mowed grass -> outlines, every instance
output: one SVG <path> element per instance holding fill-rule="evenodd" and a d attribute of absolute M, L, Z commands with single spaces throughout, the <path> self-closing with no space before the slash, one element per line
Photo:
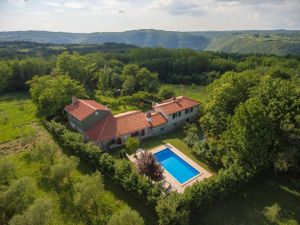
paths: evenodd
<path fill-rule="evenodd" d="M 0 96 L 0 143 L 20 138 L 25 135 L 31 132 L 34 132 L 34 127 L 32 126 L 33 122 L 37 121 L 36 114 L 36 107 L 30 99 L 28 94 L 23 93 L 11 93 L 5 94 Z"/>
<path fill-rule="evenodd" d="M 166 86 L 170 88 L 175 92 L 176 96 L 180 96 L 182 95 L 191 98 L 195 100 L 200 101 L 200 103 L 204 104 L 208 101 L 210 92 L 206 86 L 192 85 L 183 85 L 183 89 L 181 85 L 165 84 L 161 87 Z"/>
<path fill-rule="evenodd" d="M 208 164 L 207 162 L 192 152 L 192 149 L 188 147 L 188 146 L 183 140 L 185 136 L 183 132 L 183 128 L 181 127 L 171 132 L 157 136 L 151 137 L 141 141 L 140 147 L 147 150 L 150 150 L 161 145 L 168 143 L 172 145 L 182 152 L 209 172 L 216 173 L 217 169 Z M 117 148 L 110 151 L 110 153 L 117 159 L 121 158 L 120 157 L 120 151 L 126 148 L 123 146 L 118 148 Z"/>
<path fill-rule="evenodd" d="M 285 225 L 300 225 L 300 178 L 294 178 L 287 175 L 263 174 L 256 178 L 244 187 L 238 192 L 221 201 L 216 202 L 212 205 L 207 207 L 204 211 L 199 211 L 195 212 L 191 220 L 193 225 L 199 225 L 197 221 L 201 221 L 201 224 L 210 225 L 266 225 L 270 224 Z M 278 204 L 281 209 L 278 219 L 273 223 L 269 223 L 264 215 L 265 208 L 273 205 Z"/>

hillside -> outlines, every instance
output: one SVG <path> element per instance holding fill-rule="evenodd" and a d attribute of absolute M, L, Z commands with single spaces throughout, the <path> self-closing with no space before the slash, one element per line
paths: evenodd
<path fill-rule="evenodd" d="M 37 31 L 22 31 L 0 32 L 0 42 L 7 41 L 23 41 L 43 43 L 62 44 L 100 44 L 110 42 L 120 43 L 134 45 L 142 47 L 147 47 L 160 46 L 168 48 L 191 48 L 197 50 L 205 50 L 226 52 L 235 53 L 252 53 L 273 54 L 282 55 L 291 54 L 300 55 L 300 31 L 277 30 L 267 31 L 226 31 L 180 32 L 153 30 L 132 30 L 134 31 L 118 32 L 90 33 L 73 33 L 59 32 Z"/>

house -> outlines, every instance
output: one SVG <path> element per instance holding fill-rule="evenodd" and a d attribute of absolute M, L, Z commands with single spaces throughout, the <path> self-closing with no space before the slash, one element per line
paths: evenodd
<path fill-rule="evenodd" d="M 64 108 L 67 115 L 69 123 L 71 127 L 84 135 L 87 140 L 90 140 L 97 144 L 102 148 L 109 149 L 117 147 L 125 143 L 129 136 L 141 139 L 161 134 L 172 130 L 177 127 L 182 125 L 187 122 L 196 120 L 199 113 L 199 102 L 183 96 L 175 97 L 154 105 L 151 110 L 147 112 L 143 112 L 139 110 L 113 115 L 110 109 L 103 105 L 93 100 L 77 99 L 76 97 L 72 97 L 72 103 Z"/>

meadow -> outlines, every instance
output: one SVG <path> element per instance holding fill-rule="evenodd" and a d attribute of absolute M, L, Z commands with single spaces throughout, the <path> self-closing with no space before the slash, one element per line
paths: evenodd
<path fill-rule="evenodd" d="M 53 204 L 54 216 L 53 224 L 81 224 L 74 217 L 74 212 L 64 210 L 65 206 L 61 199 L 62 193 L 57 193 L 47 182 L 43 182 L 41 170 L 43 166 L 42 163 L 31 159 L 31 150 L 36 143 L 47 142 L 55 143 L 51 136 L 40 123 L 36 115 L 36 111 L 35 106 L 28 95 L 24 93 L 8 93 L 0 96 L 0 107 L 2 115 L 5 115 L 5 120 L 1 117 L 1 123 L 0 127 L 1 131 L 0 154 L 0 160 L 7 160 L 12 161 L 16 164 L 17 178 L 27 176 L 32 178 L 37 183 L 38 189 L 37 197 L 46 197 L 50 198 Z M 104 176 L 103 180 L 107 198 L 112 199 L 115 203 L 115 210 L 120 210 L 125 207 L 130 207 L 138 212 L 145 220 L 146 224 L 151 225 L 156 224 L 157 218 L 154 209 L 149 208 L 142 202 L 135 197 L 131 195 Z M 96 170 L 83 161 L 80 161 L 78 167 L 73 176 L 74 181 L 78 181 L 84 175 L 93 173 Z M 68 154 L 56 144 L 58 151 L 56 155 L 56 160 Z"/>
<path fill-rule="evenodd" d="M 170 88 L 175 92 L 176 96 L 181 96 L 183 95 L 187 97 L 191 98 L 195 100 L 200 101 L 200 103 L 204 104 L 208 101 L 210 92 L 207 87 L 208 86 L 192 85 L 183 85 L 169 84 L 165 84 L 161 86 L 165 86 Z"/>
<path fill-rule="evenodd" d="M 30 133 L 35 132 L 34 123 L 38 121 L 37 117 L 35 116 L 36 112 L 36 107 L 30 99 L 28 94 L 20 92 L 22 93 L 11 93 L 0 96 L 0 143 L 1 143 L 16 139 L 23 137 Z"/>

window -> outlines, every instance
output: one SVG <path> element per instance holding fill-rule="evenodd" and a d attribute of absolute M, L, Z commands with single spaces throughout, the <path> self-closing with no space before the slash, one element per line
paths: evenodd
<path fill-rule="evenodd" d="M 141 132 L 141 136 L 144 136 L 145 135 L 145 131 L 144 128 Z"/>
<path fill-rule="evenodd" d="M 135 132 L 134 136 L 135 134 L 135 136 L 139 136 L 139 131 L 136 131 L 138 132 Z"/>
<path fill-rule="evenodd" d="M 122 144 L 122 139 L 120 138 L 117 139 L 117 144 Z"/>
<path fill-rule="evenodd" d="M 181 115 L 181 110 L 178 114 L 179 118 Z"/>
<path fill-rule="evenodd" d="M 161 128 L 160 131 L 164 131 L 165 129 L 166 128 Z"/>
<path fill-rule="evenodd" d="M 172 116 L 173 120 L 174 119 L 177 117 L 177 113 L 174 113 Z"/>
<path fill-rule="evenodd" d="M 193 112 L 193 107 L 191 107 L 190 110 L 190 112 Z"/>
<path fill-rule="evenodd" d="M 188 114 L 189 113 L 189 109 L 186 109 L 185 112 L 185 114 Z"/>

